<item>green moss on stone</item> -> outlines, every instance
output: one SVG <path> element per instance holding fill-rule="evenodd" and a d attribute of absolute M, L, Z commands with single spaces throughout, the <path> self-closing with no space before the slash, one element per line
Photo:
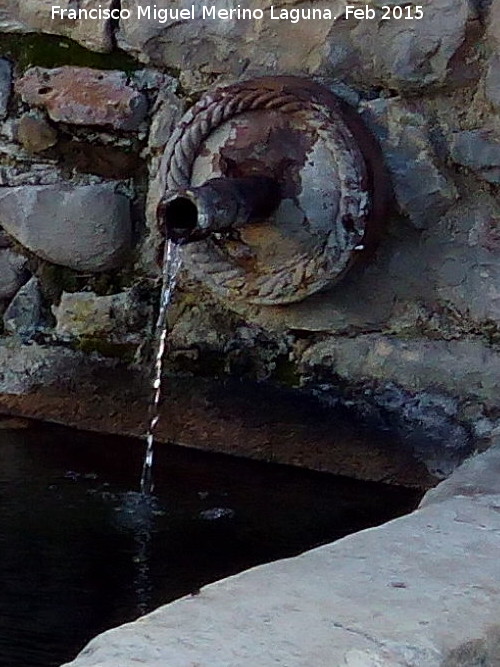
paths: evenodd
<path fill-rule="evenodd" d="M 300 373 L 299 373 L 295 362 L 291 361 L 287 355 L 278 355 L 274 361 L 275 366 L 272 375 L 272 380 L 283 386 L 291 388 L 299 386 L 300 382 Z"/>
<path fill-rule="evenodd" d="M 48 262 L 40 262 L 36 273 L 41 283 L 43 292 L 51 300 L 57 302 L 63 291 L 68 292 L 76 292 L 82 290 L 83 281 L 82 277 L 76 272 L 71 269 L 60 265 L 52 264 Z"/>
<path fill-rule="evenodd" d="M 134 359 L 137 346 L 131 343 L 115 343 L 105 339 L 94 337 L 83 337 L 74 344 L 74 348 L 88 354 L 95 352 L 105 357 L 117 359 L 126 363 L 131 363 Z"/>
<path fill-rule="evenodd" d="M 199 352 L 198 356 L 194 358 L 188 354 L 179 353 L 167 358 L 167 365 L 171 372 L 190 375 L 207 378 L 220 378 L 228 374 L 227 369 L 226 358 L 224 354 L 218 351 L 203 348 Z"/>
<path fill-rule="evenodd" d="M 97 273 L 87 278 L 86 283 L 87 291 L 92 291 L 98 296 L 108 296 L 119 293 L 132 286 L 138 281 L 131 270 L 125 270 L 103 273 Z"/>
<path fill-rule="evenodd" d="M 99 69 L 117 69 L 130 73 L 140 68 L 141 64 L 124 52 L 116 50 L 109 54 L 104 54 L 91 51 L 78 44 L 70 39 L 58 36 L 37 34 L 20 35 L 16 34 L 2 34 L 0 44 L 0 56 L 6 57 L 16 62 L 21 72 L 32 66 L 37 66 L 49 68 L 57 67 L 66 65 L 88 67 Z"/>
<path fill-rule="evenodd" d="M 93 292 L 98 296 L 107 296 L 121 292 L 133 285 L 137 280 L 130 270 L 124 270 L 112 272 L 90 274 L 78 272 L 63 266 L 41 261 L 36 271 L 41 282 L 45 295 L 54 302 L 58 302 L 63 291 L 70 293 L 84 291 Z"/>
<path fill-rule="evenodd" d="M 500 344 L 500 330 L 496 322 L 492 320 L 487 320 L 482 326 L 482 331 L 485 336 L 490 344 L 496 346 Z"/>

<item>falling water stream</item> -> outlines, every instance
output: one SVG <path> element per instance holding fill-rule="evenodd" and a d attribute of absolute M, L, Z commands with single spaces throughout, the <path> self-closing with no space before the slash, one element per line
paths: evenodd
<path fill-rule="evenodd" d="M 153 394 L 149 409 L 149 425 L 146 435 L 146 448 L 140 484 L 140 491 L 143 496 L 151 496 L 154 487 L 152 474 L 154 451 L 154 434 L 160 418 L 160 403 L 162 391 L 162 376 L 168 332 L 168 325 L 167 321 L 168 309 L 175 289 L 177 277 L 181 262 L 179 246 L 168 239 L 165 245 L 163 264 L 163 278 L 159 312 L 155 330 L 156 352 L 153 377 Z"/>
<path fill-rule="evenodd" d="M 130 492 L 123 497 L 122 513 L 134 534 L 135 551 L 133 561 L 135 569 L 134 586 L 137 593 L 137 610 L 140 615 L 147 613 L 152 598 L 151 562 L 151 542 L 155 516 L 163 511 L 153 495 L 154 486 L 153 479 L 154 442 L 155 430 L 160 419 L 160 404 L 162 392 L 162 378 L 165 354 L 167 348 L 168 326 L 167 318 L 169 306 L 175 289 L 177 276 L 181 263 L 179 246 L 167 239 L 164 252 L 162 271 L 162 285 L 158 317 L 154 331 L 155 357 L 153 372 L 153 391 L 148 411 L 149 423 L 146 435 L 146 446 L 140 483 L 140 493 Z"/>

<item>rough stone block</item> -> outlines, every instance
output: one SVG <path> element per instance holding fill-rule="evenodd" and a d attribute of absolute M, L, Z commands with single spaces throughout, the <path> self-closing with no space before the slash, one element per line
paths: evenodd
<path fill-rule="evenodd" d="M 117 193 L 115 183 L 84 186 L 55 185 L 41 186 L 25 186 L 0 188 L 0 222 L 9 234 L 28 249 L 44 259 L 80 271 L 104 271 L 121 265 L 131 243 L 130 203 L 127 197 Z"/>
<path fill-rule="evenodd" d="M 26 150 L 32 153 L 42 152 L 53 146 L 57 143 L 58 137 L 57 131 L 42 117 L 36 114 L 31 113 L 27 113 L 20 118 L 17 127 L 17 138 Z"/>
<path fill-rule="evenodd" d="M 453 58 L 464 41 L 468 22 L 475 14 L 471 4 L 466 0 L 422 0 L 423 15 L 421 19 L 381 20 L 383 2 L 367 3 L 377 9 L 377 20 L 344 19 L 345 3 L 340 0 L 314 2 L 311 8 L 331 10 L 333 19 L 272 20 L 269 4 L 263 0 L 251 0 L 244 8 L 264 11 L 264 19 L 235 19 L 203 18 L 200 7 L 196 8 L 195 20 L 170 18 L 161 24 L 154 16 L 137 18 L 137 7 L 145 5 L 138 0 L 122 0 L 122 7 L 131 11 L 134 18 L 121 22 L 118 37 L 120 47 L 147 58 L 155 64 L 177 67 L 185 73 L 192 72 L 199 80 L 204 74 L 221 73 L 239 76 L 251 67 L 253 71 L 300 73 L 330 73 L 398 88 L 417 88 L 444 82 L 447 78 Z M 275 15 L 298 7 L 288 2 L 273 10 Z M 162 11 L 173 8 L 169 0 L 159 0 L 154 5 Z M 255 38 L 259 43 L 259 48 L 255 49 Z M 308 7 L 299 5 L 299 11 Z M 367 4 L 356 2 L 360 7 Z"/>
<path fill-rule="evenodd" d="M 125 73 L 118 71 L 103 71 L 82 67 L 68 67 L 49 69 L 36 67 L 29 69 L 22 78 L 16 82 L 16 90 L 26 103 L 45 109 L 53 121 L 78 125 L 105 126 L 120 130 L 136 130 L 147 113 L 147 102 L 144 95 L 128 85 Z"/>
<path fill-rule="evenodd" d="M 202 18 L 202 4 L 195 5 L 195 19 L 176 19 L 172 17 L 161 24 L 154 16 L 137 18 L 137 6 L 147 6 L 139 0 L 122 0 L 122 8 L 132 11 L 132 19 L 121 21 L 117 39 L 120 47 L 150 61 L 156 65 L 181 68 L 184 81 L 197 81 L 202 88 L 208 84 L 213 73 L 222 73 L 234 76 L 249 75 L 249 67 L 258 72 L 310 73 L 317 70 L 323 57 L 324 45 L 332 26 L 332 21 L 327 19 L 303 20 L 294 23 L 289 20 L 271 20 L 269 3 L 265 0 L 252 0 L 244 5 L 246 9 L 263 11 L 264 19 L 234 19 Z M 333 15 L 341 15 L 344 4 L 343 0 L 316 0 L 313 5 L 317 9 L 329 9 Z M 192 3 L 179 3 L 174 7 L 169 0 L 158 0 L 153 5 L 162 11 L 179 8 L 190 8 Z M 282 8 L 291 9 L 293 5 L 286 3 Z M 216 5 L 216 9 L 222 9 L 222 5 Z"/>
<path fill-rule="evenodd" d="M 40 289 L 39 281 L 36 277 L 32 277 L 17 293 L 8 306 L 3 317 L 4 327 L 7 333 L 19 335 L 22 339 L 29 339 L 38 331 L 43 327 L 43 301 Z"/>
<path fill-rule="evenodd" d="M 3 120 L 7 115 L 8 105 L 11 93 L 12 83 L 12 68 L 10 62 L 5 59 L 0 59 L 0 120 Z"/>
<path fill-rule="evenodd" d="M 424 88 L 430 85 L 443 84 L 449 77 L 454 57 L 465 41 L 468 22 L 476 16 L 472 3 L 465 0 L 423 0 L 417 4 L 422 8 L 422 19 L 394 19 L 382 20 L 382 5 L 391 6 L 402 3 L 375 1 L 368 3 L 351 3 L 363 7 L 367 5 L 376 9 L 377 14 L 374 20 L 348 18 L 335 23 L 328 37 L 325 66 L 335 75 L 374 85 L 382 85 L 399 90 Z M 464 76 L 466 64 L 462 61 L 459 68 Z M 413 11 L 414 3 L 404 5 Z"/>
<path fill-rule="evenodd" d="M 486 33 L 491 45 L 498 55 L 500 55 L 500 4 L 499 0 L 492 0 L 489 12 L 487 24 L 487 29 Z"/>
<path fill-rule="evenodd" d="M 9 394 L 18 395 L 28 393 L 41 386 L 47 386 L 57 383 L 66 386 L 66 391 L 90 380 L 95 376 L 95 368 L 97 364 L 100 369 L 116 367 L 116 361 L 100 357 L 95 353 L 89 355 L 61 346 L 40 345 L 34 342 L 27 345 L 19 345 L 19 341 L 13 337 L 5 337 L 0 340 L 0 394 Z"/>
<path fill-rule="evenodd" d="M 493 184 L 500 184 L 500 137 L 494 130 L 486 128 L 452 133 L 450 143 L 450 153 L 451 157 L 456 163 L 466 167 L 476 173 L 482 178 Z"/>
<path fill-rule="evenodd" d="M 402 213 L 406 214 L 417 229 L 425 228 L 445 213 L 459 196 L 453 183 L 446 175 L 430 142 L 428 125 L 424 116 L 399 100 L 378 99 L 364 104 L 362 110 L 364 119 L 378 137 L 391 178 L 397 202 Z"/>
<path fill-rule="evenodd" d="M 500 55 L 495 55 L 490 60 L 487 69 L 484 83 L 485 89 L 485 94 L 487 99 L 496 109 L 500 109 Z"/>
<path fill-rule="evenodd" d="M 71 38 L 88 49 L 101 52 L 110 52 L 113 48 L 110 19 L 84 20 L 70 20 L 66 18 L 51 18 L 51 10 L 52 4 L 57 5 L 64 9 L 72 9 L 79 8 L 88 10 L 95 9 L 100 6 L 104 9 L 111 8 L 114 4 L 113 0 L 79 0 L 77 8 L 72 0 L 60 0 L 56 3 L 47 2 L 47 0 L 2 0 L 0 8 L 0 31 L 25 33 L 36 32 L 59 35 Z"/>
<path fill-rule="evenodd" d="M 151 313 L 147 312 L 147 308 L 139 302 L 133 290 L 127 290 L 121 293 L 105 296 L 99 296 L 91 292 L 63 293 L 59 305 L 52 308 L 57 321 L 56 333 L 62 337 L 91 338 L 101 338 L 107 341 L 119 343 L 130 342 L 140 342 L 141 338 L 140 334 Z"/>
<path fill-rule="evenodd" d="M 488 322 L 500 322 L 500 267 L 498 259 L 500 248 L 500 207 L 495 198 L 478 192 L 473 199 L 466 204 L 461 204 L 442 219 L 439 226 L 452 232 L 452 236 L 447 244 L 429 235 L 424 241 L 426 254 L 436 285 L 436 293 L 442 303 L 451 304 L 455 312 L 476 322 L 476 326 L 486 332 Z"/>
<path fill-rule="evenodd" d="M 0 301 L 12 298 L 25 281 L 27 277 L 26 272 L 26 265 L 27 261 L 25 257 L 8 248 L 2 248 L 0 245 Z"/>
<path fill-rule="evenodd" d="M 176 124 L 180 119 L 184 110 L 184 104 L 172 91 L 160 91 L 153 110 L 148 143 L 149 149 L 153 151 L 162 150 L 165 146 Z"/>
<path fill-rule="evenodd" d="M 19 0 L 3 0 L 0 6 L 0 32 L 31 32 L 28 26 L 22 23 L 19 16 Z"/>
<path fill-rule="evenodd" d="M 465 496 L 472 499 L 482 496 L 500 495 L 500 437 L 497 437 L 497 443 L 485 452 L 476 455 L 468 459 L 454 472 L 452 476 L 442 482 L 434 489 L 428 491 L 419 506 L 425 507 L 435 503 L 442 502 L 458 496 Z"/>

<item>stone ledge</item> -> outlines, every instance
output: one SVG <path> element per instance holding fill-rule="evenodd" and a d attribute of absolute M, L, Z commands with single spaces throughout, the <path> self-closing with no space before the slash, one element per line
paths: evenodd
<path fill-rule="evenodd" d="M 453 340 L 406 339 L 378 334 L 367 334 L 352 338 L 331 338 L 310 347 L 301 358 L 305 368 L 334 368 L 337 375 L 350 381 L 377 380 L 395 383 L 412 391 L 425 391 L 432 387 L 441 392 L 483 402 L 489 407 L 495 406 L 500 387 L 500 357 L 494 349 L 480 340 L 471 339 Z"/>
<path fill-rule="evenodd" d="M 375 434 L 347 421 L 308 395 L 291 390 L 281 390 L 262 383 L 223 382 L 200 378 L 173 377 L 170 382 L 166 379 L 161 420 L 156 431 L 158 442 L 174 442 L 183 446 L 303 467 L 373 481 L 380 481 L 427 489 L 437 481 L 390 433 Z M 95 353 L 91 357 L 64 347 L 47 347 L 34 344 L 19 347 L 0 344 L 0 414 L 50 421 L 86 430 L 144 438 L 150 394 L 149 380 L 142 375 Z"/>
<path fill-rule="evenodd" d="M 464 465 L 444 484 L 452 485 L 455 475 L 461 480 L 456 492 L 426 503 L 412 514 L 308 552 L 300 556 L 259 567 L 203 588 L 199 595 L 182 598 L 134 622 L 97 636 L 68 667 L 119 667 L 136 662 L 149 667 L 211 667 L 331 666 L 368 667 L 470 667 L 475 664 L 496 665 L 500 659 L 500 476 L 493 485 L 489 463 L 498 469 L 499 455 L 496 447 Z M 479 492 L 475 495 L 463 495 L 460 490 L 466 476 Z"/>

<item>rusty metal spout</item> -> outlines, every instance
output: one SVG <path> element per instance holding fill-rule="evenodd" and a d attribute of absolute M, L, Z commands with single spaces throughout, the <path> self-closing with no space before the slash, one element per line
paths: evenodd
<path fill-rule="evenodd" d="M 380 148 L 356 112 L 322 85 L 302 77 L 276 76 L 238 82 L 210 90 L 181 118 L 166 144 L 158 176 L 152 188 L 152 201 L 164 196 L 157 210 L 161 237 L 187 245 L 181 252 L 184 268 L 230 304 L 283 305 L 297 302 L 341 280 L 351 268 L 369 260 L 380 238 L 389 209 L 390 189 Z"/>
<path fill-rule="evenodd" d="M 243 178 L 216 178 L 209 180 L 200 187 L 189 187 L 167 192 L 159 204 L 157 214 L 159 225 L 166 237 L 176 243 L 183 244 L 202 240 L 217 232 L 226 232 L 251 222 L 256 222 L 268 218 L 278 206 L 281 197 L 279 185 L 273 179 L 263 176 L 251 176 Z"/>

